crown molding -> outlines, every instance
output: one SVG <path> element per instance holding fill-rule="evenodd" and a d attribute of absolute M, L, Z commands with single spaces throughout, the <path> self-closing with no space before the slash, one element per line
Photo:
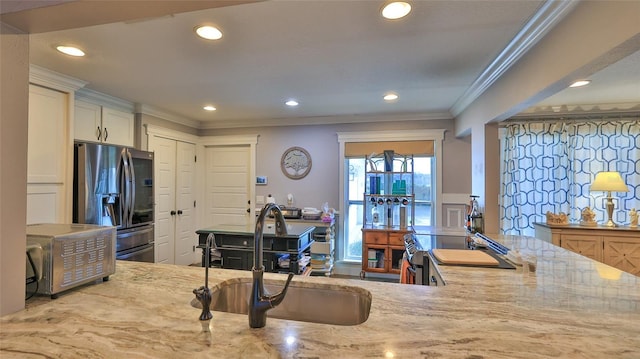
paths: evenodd
<path fill-rule="evenodd" d="M 30 64 L 29 67 L 29 82 L 38 85 L 57 90 L 68 93 L 73 93 L 87 85 L 89 83 L 48 69 L 36 65 Z"/>
<path fill-rule="evenodd" d="M 360 123 L 382 122 L 395 121 L 414 121 L 437 120 L 454 120 L 449 112 L 435 112 L 433 113 L 389 114 L 355 115 L 306 117 L 298 118 L 285 118 L 263 119 L 229 120 L 210 122 L 201 122 L 201 129 L 219 129 L 236 128 L 259 127 L 291 126 L 312 125 L 324 125 L 337 124 Z"/>
<path fill-rule="evenodd" d="M 76 100 L 80 100 L 90 102 L 98 105 L 116 109 L 131 113 L 133 113 L 135 108 L 133 103 L 119 98 L 92 90 L 87 88 L 84 88 L 77 91 L 75 95 Z"/>
<path fill-rule="evenodd" d="M 185 133 L 150 124 L 144 124 L 145 134 L 148 135 L 167 138 L 195 144 L 200 141 L 200 137 L 198 136 Z"/>
<path fill-rule="evenodd" d="M 193 120 L 189 119 L 167 112 L 156 107 L 150 105 L 140 104 L 136 104 L 135 108 L 135 112 L 138 113 L 149 115 L 182 125 L 188 126 L 197 129 L 201 129 L 201 121 Z"/>
<path fill-rule="evenodd" d="M 491 86 L 527 52 L 536 44 L 577 5 L 579 1 L 565 0 L 561 1 L 553 0 L 547 0 L 538 10 L 511 41 L 471 85 L 452 107 L 451 112 L 455 118 L 459 116 L 465 109 Z"/>
<path fill-rule="evenodd" d="M 617 103 L 615 104 L 587 104 L 573 105 L 551 106 L 539 106 L 530 108 L 525 111 L 511 117 L 510 120 L 536 119 L 547 118 L 580 117 L 580 118 L 595 117 L 606 115 L 617 116 L 623 115 L 640 116 L 640 103 Z"/>

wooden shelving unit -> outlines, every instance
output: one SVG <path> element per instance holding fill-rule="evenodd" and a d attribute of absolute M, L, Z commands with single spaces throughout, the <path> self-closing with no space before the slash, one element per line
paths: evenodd
<path fill-rule="evenodd" d="M 362 279 L 367 272 L 399 274 L 404 250 L 404 235 L 413 232 L 413 225 L 415 221 L 415 202 L 413 156 L 393 154 L 391 150 L 384 153 L 366 157 L 365 186 L 363 209 L 362 248 L 362 268 L 361 275 Z"/>

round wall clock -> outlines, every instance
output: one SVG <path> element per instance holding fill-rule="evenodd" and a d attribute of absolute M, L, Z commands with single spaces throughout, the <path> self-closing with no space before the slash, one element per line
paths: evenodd
<path fill-rule="evenodd" d="M 281 160 L 281 170 L 288 178 L 295 179 L 300 179 L 305 177 L 311 170 L 312 162 L 310 154 L 304 149 L 300 147 L 292 147 L 284 151 Z"/>

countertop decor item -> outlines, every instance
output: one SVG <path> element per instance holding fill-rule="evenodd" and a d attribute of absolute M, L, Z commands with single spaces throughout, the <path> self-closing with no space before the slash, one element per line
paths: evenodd
<path fill-rule="evenodd" d="M 608 192 L 604 200 L 606 200 L 606 207 L 608 218 L 606 225 L 608 227 L 614 227 L 618 226 L 613 221 L 613 211 L 615 207 L 611 193 L 612 192 L 628 192 L 628 189 L 619 172 L 612 171 L 614 172 L 600 172 L 596 174 L 594 181 L 591 185 L 590 190 L 591 192 L 598 191 Z"/>
<path fill-rule="evenodd" d="M 597 222 L 595 220 L 595 213 L 587 205 L 581 212 L 581 218 L 580 225 L 592 227 L 597 226 Z"/>
<path fill-rule="evenodd" d="M 312 160 L 310 154 L 304 148 L 298 147 L 292 147 L 284 151 L 281 160 L 281 170 L 288 178 L 295 179 L 301 179 L 307 176 L 311 169 L 312 165 Z"/>

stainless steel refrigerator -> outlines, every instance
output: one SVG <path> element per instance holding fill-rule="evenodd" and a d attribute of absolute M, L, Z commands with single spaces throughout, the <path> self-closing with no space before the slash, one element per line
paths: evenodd
<path fill-rule="evenodd" d="M 154 262 L 154 199 L 153 176 L 153 153 L 124 147 L 78 142 L 74 146 L 74 188 L 73 223 L 82 223 L 115 226 L 117 230 L 116 247 L 116 259 L 147 262 Z"/>

